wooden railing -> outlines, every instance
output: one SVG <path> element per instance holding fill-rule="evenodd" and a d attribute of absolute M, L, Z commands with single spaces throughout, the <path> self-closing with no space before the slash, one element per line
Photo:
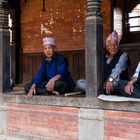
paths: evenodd
<path fill-rule="evenodd" d="M 20 82 L 26 82 L 31 80 L 36 73 L 41 63 L 41 60 L 42 62 L 44 56 L 43 53 L 25 53 L 27 54 L 23 54 L 22 60 L 22 64 L 21 73 L 22 81 Z M 68 58 L 69 64 L 69 69 L 75 81 L 76 80 L 80 78 L 85 78 L 85 54 L 84 50 L 82 51 L 75 51 L 59 52 Z"/>

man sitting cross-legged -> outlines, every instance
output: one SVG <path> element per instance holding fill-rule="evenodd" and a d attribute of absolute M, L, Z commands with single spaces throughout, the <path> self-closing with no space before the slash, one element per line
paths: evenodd
<path fill-rule="evenodd" d="M 130 81 L 121 80 L 119 83 L 119 90 L 123 96 L 129 97 L 140 98 L 140 60 L 133 76 L 132 77 Z"/>

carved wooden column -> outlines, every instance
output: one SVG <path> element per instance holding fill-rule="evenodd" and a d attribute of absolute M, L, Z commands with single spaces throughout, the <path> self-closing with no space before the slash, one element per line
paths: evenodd
<path fill-rule="evenodd" d="M 103 84 L 102 85 L 103 78 L 103 27 L 101 15 L 101 0 L 87 0 L 87 10 L 85 24 L 85 43 L 86 67 L 86 78 L 87 82 L 86 93 L 87 97 L 97 97 L 101 92 L 102 94 Z"/>
<path fill-rule="evenodd" d="M 0 93 L 2 93 L 10 90 L 10 57 L 9 52 L 10 54 L 9 41 L 10 43 L 9 39 L 10 39 L 9 35 L 8 18 L 8 4 L 7 0 L 0 0 Z"/>

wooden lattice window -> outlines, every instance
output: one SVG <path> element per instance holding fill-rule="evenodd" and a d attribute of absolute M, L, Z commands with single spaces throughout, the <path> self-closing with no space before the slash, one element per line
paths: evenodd
<path fill-rule="evenodd" d="M 140 31 L 140 4 L 138 4 L 132 11 L 132 12 L 128 14 L 129 30 L 131 32 Z"/>

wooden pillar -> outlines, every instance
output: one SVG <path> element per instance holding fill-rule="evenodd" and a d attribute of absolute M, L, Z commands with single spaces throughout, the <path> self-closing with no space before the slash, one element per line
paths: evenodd
<path fill-rule="evenodd" d="M 86 81 L 87 79 L 86 96 L 88 97 L 96 97 L 101 93 L 103 92 L 103 53 L 103 27 L 101 15 L 101 0 L 87 0 L 87 10 L 85 22 L 85 44 L 86 68 Z"/>
<path fill-rule="evenodd" d="M 9 54 L 10 52 L 9 41 L 10 43 L 9 39 L 10 39 L 9 35 L 8 18 L 8 4 L 7 0 L 0 0 L 0 93 L 6 92 L 10 90 L 10 56 Z"/>

